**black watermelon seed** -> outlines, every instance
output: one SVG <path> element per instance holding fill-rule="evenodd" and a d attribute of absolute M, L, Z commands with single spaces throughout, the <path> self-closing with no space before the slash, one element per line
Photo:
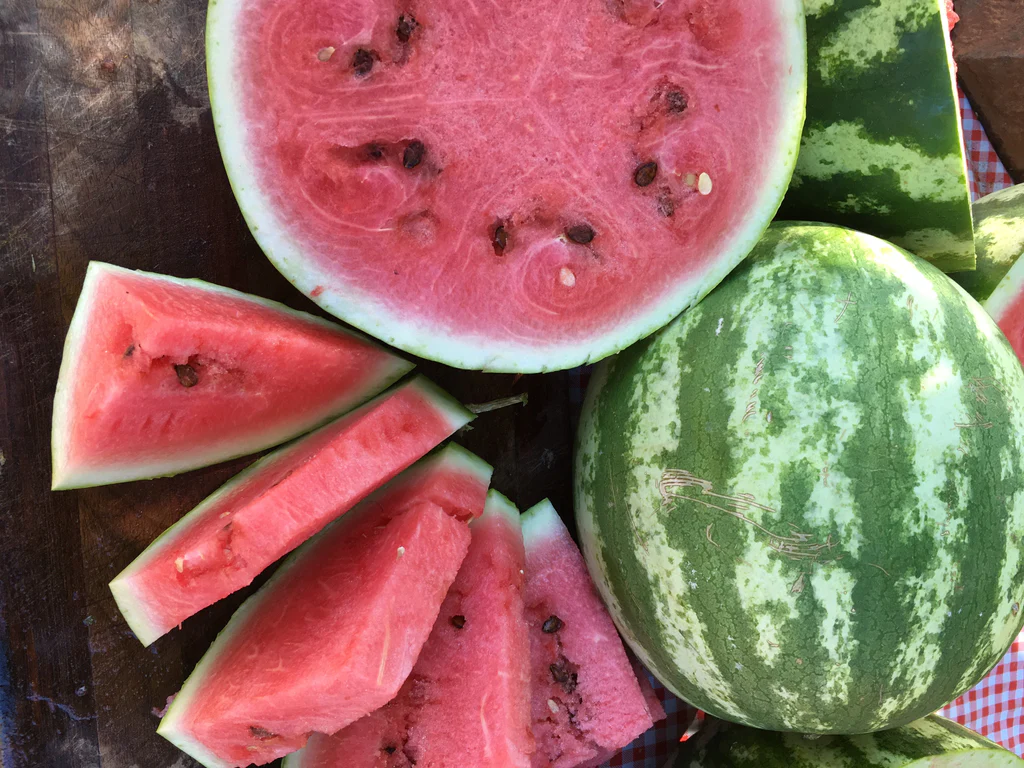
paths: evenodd
<path fill-rule="evenodd" d="M 413 140 L 406 148 L 403 154 L 403 166 L 408 169 L 414 168 L 422 162 L 426 149 L 424 144 L 418 140 Z"/>
<path fill-rule="evenodd" d="M 389 755 L 393 754 L 397 751 L 397 747 L 393 745 L 388 745 L 383 748 L 383 751 Z"/>
<path fill-rule="evenodd" d="M 374 57 L 373 53 L 360 47 L 355 53 L 353 57 L 352 64 L 355 75 L 361 77 L 367 76 L 371 71 L 374 65 Z"/>
<path fill-rule="evenodd" d="M 568 665 L 565 661 L 561 660 L 548 666 L 553 680 L 561 686 L 566 693 L 573 693 L 578 685 L 578 674 L 570 669 Z"/>
<path fill-rule="evenodd" d="M 455 615 L 451 617 L 450 622 L 456 629 L 460 629 L 464 628 L 466 621 L 465 615 Z"/>
<path fill-rule="evenodd" d="M 174 365 L 174 369 L 179 382 L 183 387 L 190 388 L 196 385 L 199 381 L 197 371 L 190 365 L 185 364 L 181 365 Z"/>
<path fill-rule="evenodd" d="M 403 43 L 407 43 L 418 25 L 416 19 L 410 14 L 401 14 L 396 27 L 396 35 L 399 41 Z"/>
<path fill-rule="evenodd" d="M 276 738 L 277 734 L 274 733 L 260 726 L 249 726 L 250 733 L 255 738 L 261 740 Z"/>
<path fill-rule="evenodd" d="M 656 178 L 658 171 L 658 166 L 656 162 L 651 161 L 642 164 L 636 168 L 634 175 L 634 181 L 637 186 L 642 187 L 649 186 Z"/>
<path fill-rule="evenodd" d="M 367 154 L 371 159 L 378 160 L 384 157 L 384 149 L 380 144 L 374 143 L 370 143 L 366 148 Z"/>
<path fill-rule="evenodd" d="M 552 634 L 558 632 L 564 627 L 564 623 L 560 618 L 555 615 L 553 615 L 546 619 L 542 626 L 542 631 L 545 633 Z"/>
<path fill-rule="evenodd" d="M 492 244 L 496 255 L 502 255 L 508 244 L 508 233 L 503 223 L 499 222 L 494 231 L 492 239 Z"/>
<path fill-rule="evenodd" d="M 568 239 L 577 244 L 589 244 L 594 238 L 596 234 L 592 227 L 586 224 L 575 225 L 567 229 L 565 233 Z"/>
<path fill-rule="evenodd" d="M 123 354 L 123 357 L 128 358 L 132 356 L 135 350 L 135 345 L 131 343 L 127 348 Z"/>
<path fill-rule="evenodd" d="M 685 94 L 681 91 L 673 89 L 667 92 L 665 96 L 669 111 L 675 113 L 682 113 L 688 107 L 688 102 Z"/>

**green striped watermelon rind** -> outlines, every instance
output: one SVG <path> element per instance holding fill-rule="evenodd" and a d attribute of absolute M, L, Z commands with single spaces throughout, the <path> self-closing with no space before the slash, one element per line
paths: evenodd
<path fill-rule="evenodd" d="M 232 494 L 265 468 L 304 450 L 309 441 L 323 430 L 331 428 L 336 421 L 353 417 L 370 410 L 394 392 L 393 387 L 356 409 L 259 459 L 219 488 L 159 536 L 134 560 L 110 582 L 109 586 L 123 617 L 140 642 L 147 646 L 163 635 L 163 630 L 151 620 L 146 604 L 132 588 L 132 576 L 158 558 L 170 556 L 170 551 L 181 535 L 211 507 Z M 476 417 L 448 394 L 420 374 L 401 385 L 413 388 L 457 429 Z M 451 460 L 460 454 L 453 448 L 446 456 Z M 462 460 L 467 461 L 471 454 L 464 450 Z"/>
<path fill-rule="evenodd" d="M 578 529 L 590 572 L 623 636 L 649 669 L 675 694 L 717 717 L 779 731 L 854 733 L 894 727 L 927 715 L 975 684 L 997 663 L 1024 623 L 1024 557 L 1019 543 L 1024 533 L 1024 373 L 1004 337 L 983 309 L 938 270 L 877 238 L 825 225 L 775 224 L 747 262 L 701 303 L 664 330 L 598 367 L 588 393 L 579 431 L 575 479 Z M 820 568 L 801 568 L 812 544 L 795 536 L 793 559 L 781 547 L 791 524 L 829 555 L 846 559 Z M 917 509 L 905 528 L 860 510 Z M 723 513 L 683 496 L 721 494 Z M 758 544 L 757 528 L 727 513 L 743 509 L 767 532 Z M 816 626 L 801 630 L 799 616 L 812 616 Z M 685 375 L 692 385 L 681 391 L 673 382 Z M 659 484 L 669 481 L 664 508 Z"/>
<path fill-rule="evenodd" d="M 909 0 L 865 3 L 861 0 L 805 0 L 809 54 L 807 119 L 794 178 L 780 212 L 779 219 L 827 221 L 861 230 L 894 242 L 948 272 L 974 269 L 975 259 L 970 191 L 955 75 L 946 17 L 946 0 Z"/>
<path fill-rule="evenodd" d="M 331 526 L 302 545 L 287 557 L 263 587 L 241 605 L 190 674 L 179 692 L 173 699 L 156 732 L 208 768 L 231 768 L 230 764 L 222 760 L 178 728 L 179 722 L 187 712 L 192 701 L 201 689 L 210 670 L 219 658 L 219 650 L 230 644 L 240 627 L 244 626 L 249 616 L 260 609 L 264 602 L 273 600 L 275 584 L 300 562 L 306 552 L 312 549 L 331 528 Z M 457 444 L 450 443 L 421 460 L 365 500 L 363 504 L 389 493 L 427 473 L 442 467 L 466 471 L 479 477 L 484 483 L 489 483 L 493 468 L 486 462 Z M 496 507 L 502 514 L 507 514 L 500 500 Z M 501 496 L 506 504 L 511 504 Z"/>
<path fill-rule="evenodd" d="M 562 370 L 600 360 L 657 330 L 712 290 L 753 248 L 784 198 L 797 161 L 806 99 L 806 41 L 802 0 L 772 0 L 792 22 L 785 25 L 791 35 L 783 42 L 792 55 L 788 79 L 778 98 L 781 103 L 793 106 L 785 110 L 777 146 L 764 148 L 777 156 L 774 182 L 765 186 L 760 203 L 749 211 L 746 226 L 735 231 L 716 268 L 683 285 L 629 325 L 619 327 L 583 347 L 566 345 L 545 349 L 510 341 L 498 348 L 493 340 L 460 339 L 380 309 L 373 298 L 347 286 L 323 285 L 318 272 L 307 267 L 302 244 L 290 233 L 272 203 L 254 181 L 259 176 L 246 134 L 242 96 L 231 74 L 238 59 L 238 28 L 244 0 L 209 0 L 206 30 L 206 65 L 215 131 L 228 179 L 248 227 L 265 254 L 286 279 L 325 310 L 390 345 L 417 356 L 462 369 L 496 372 L 529 373 Z"/>
<path fill-rule="evenodd" d="M 92 261 L 88 266 L 80 296 L 66 337 L 54 400 L 51 433 L 52 465 L 52 489 L 57 490 L 91 487 L 134 480 L 171 476 L 188 470 L 245 456 L 274 446 L 324 424 L 355 407 L 400 379 L 414 367 L 413 363 L 392 355 L 392 370 L 383 372 L 375 387 L 354 399 L 350 394 L 340 399 L 328 413 L 315 421 L 266 434 L 261 440 L 249 440 L 233 449 L 203 459 L 201 446 L 185 456 L 144 467 L 101 469 L 78 473 L 72 478 L 67 477 L 64 468 L 71 414 L 71 401 L 75 372 L 83 363 L 80 357 L 82 342 L 88 332 L 88 324 L 94 310 L 94 300 L 99 282 L 107 274 L 126 274 L 145 277 L 188 288 L 213 292 L 273 310 L 339 332 L 344 332 L 376 348 L 383 349 L 379 344 L 363 335 L 320 317 L 293 309 L 281 303 L 196 279 L 187 279 L 119 267 L 104 262 Z"/>
<path fill-rule="evenodd" d="M 669 768 L 842 768 L 853 765 L 859 768 L 1023 768 L 1024 761 L 1011 752 L 955 722 L 933 714 L 897 729 L 866 735 L 825 737 L 809 739 L 802 735 L 760 731 L 717 721 L 707 721 L 702 732 L 681 747 Z"/>
<path fill-rule="evenodd" d="M 1024 183 L 989 194 L 975 202 L 973 209 L 977 255 L 977 269 L 973 272 L 956 273 L 951 276 L 976 299 L 984 304 L 991 297 L 1009 271 L 1024 253 Z"/>

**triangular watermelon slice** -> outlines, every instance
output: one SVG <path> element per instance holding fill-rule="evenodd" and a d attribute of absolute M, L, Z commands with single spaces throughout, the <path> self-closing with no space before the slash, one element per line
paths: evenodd
<path fill-rule="evenodd" d="M 527 768 L 533 741 L 529 731 L 529 643 L 523 615 L 523 585 L 524 557 L 518 511 L 501 495 L 491 490 L 483 516 L 471 524 L 472 542 L 464 563 L 443 604 L 435 626 L 408 680 L 394 701 L 332 736 L 313 734 L 305 749 L 285 759 L 286 768 Z"/>
<path fill-rule="evenodd" d="M 52 437 L 53 489 L 89 486 L 170 475 L 261 450 L 297 436 L 368 399 L 404 375 L 413 365 L 332 323 L 267 300 L 196 280 L 185 280 L 91 262 L 66 340 L 54 403 Z"/>
<path fill-rule="evenodd" d="M 164 533 L 111 582 L 111 589 L 125 618 L 138 638 L 146 645 L 207 606 L 250 583 L 256 575 L 417 460 L 471 420 L 473 415 L 423 377 L 415 377 L 306 437 L 268 455 L 235 477 Z"/>
<path fill-rule="evenodd" d="M 158 732 L 209 768 L 263 764 L 303 746 L 312 731 L 335 732 L 392 700 L 410 673 L 470 545 L 471 533 L 464 520 L 482 511 L 492 468 L 468 452 L 453 446 L 421 462 L 299 549 L 258 593 L 242 605 L 192 673 L 161 722 Z"/>
<path fill-rule="evenodd" d="M 589 576 L 582 556 L 552 505 L 546 500 L 524 513 L 523 526 L 526 554 L 526 615 L 530 627 L 533 731 L 538 743 L 532 762 L 533 768 L 572 768 L 582 765 L 598 765 L 652 726 L 664 714 L 660 707 L 653 714 L 614 625 Z"/>

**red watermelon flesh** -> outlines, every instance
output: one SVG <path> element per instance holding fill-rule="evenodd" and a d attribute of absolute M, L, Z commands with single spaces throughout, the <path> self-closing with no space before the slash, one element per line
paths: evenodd
<path fill-rule="evenodd" d="M 532 762 L 533 768 L 574 768 L 583 764 L 598 765 L 653 725 L 654 718 L 620 638 L 593 585 L 580 552 L 551 504 L 545 500 L 523 515 L 523 528 L 526 552 L 526 614 L 530 628 L 533 731 L 538 743 Z"/>
<path fill-rule="evenodd" d="M 412 367 L 379 347 L 328 322 L 263 299 L 195 280 L 184 280 L 92 262 L 68 333 L 54 404 L 52 447 L 54 488 L 82 487 L 173 474 L 265 449 L 311 429 L 380 392 Z"/>
<path fill-rule="evenodd" d="M 410 673 L 471 542 L 470 529 L 457 515 L 478 515 L 483 508 L 491 468 L 461 448 L 450 447 L 415 466 L 297 551 L 262 589 L 238 610 L 175 697 L 157 731 L 210 768 L 262 764 L 302 747 L 312 731 L 335 732 L 392 700 Z"/>
<path fill-rule="evenodd" d="M 996 322 L 1020 360 L 1024 363 L 1024 253 L 1013 264 L 991 294 L 982 304 Z M 1012 241 L 1015 250 L 1024 244 L 1017 239 Z"/>
<path fill-rule="evenodd" d="M 256 575 L 439 444 L 472 418 L 471 414 L 421 376 L 388 392 L 312 434 L 260 460 L 214 493 L 156 540 L 111 583 L 111 589 L 126 620 L 139 639 L 147 645 L 205 607 L 249 584 Z"/>
<path fill-rule="evenodd" d="M 305 748 L 284 761 L 287 768 L 527 768 L 533 743 L 529 715 L 529 646 L 522 602 L 524 556 L 518 511 L 505 499 L 492 490 L 483 516 L 471 524 L 472 540 L 468 554 L 442 606 L 437 621 L 415 667 L 398 696 L 386 706 L 332 736 L 314 734 Z"/>
<path fill-rule="evenodd" d="M 795 162 L 803 119 L 805 66 L 802 8 L 799 0 L 586 0 L 574 3 L 522 0 L 516 3 L 423 2 L 419 0 L 220 0 L 209 8 L 207 56 L 216 130 L 240 206 L 263 249 L 284 275 L 328 310 L 395 346 L 460 367 L 523 371 L 564 368 L 608 355 L 665 323 L 703 295 L 748 253 L 777 209 Z"/>

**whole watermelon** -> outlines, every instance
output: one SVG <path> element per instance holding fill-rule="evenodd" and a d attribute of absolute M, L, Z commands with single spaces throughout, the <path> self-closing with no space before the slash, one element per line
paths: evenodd
<path fill-rule="evenodd" d="M 929 264 L 879 239 L 826 224 L 774 224 L 749 259 L 698 305 L 658 334 L 610 360 L 595 372 L 581 422 L 576 477 L 578 525 L 588 566 L 622 633 L 644 662 L 674 692 L 713 715 L 770 730 L 852 734 L 899 726 L 927 715 L 976 683 L 1002 656 L 1024 623 L 1019 604 L 1024 600 L 1024 372 L 996 325 L 960 288 Z"/>

